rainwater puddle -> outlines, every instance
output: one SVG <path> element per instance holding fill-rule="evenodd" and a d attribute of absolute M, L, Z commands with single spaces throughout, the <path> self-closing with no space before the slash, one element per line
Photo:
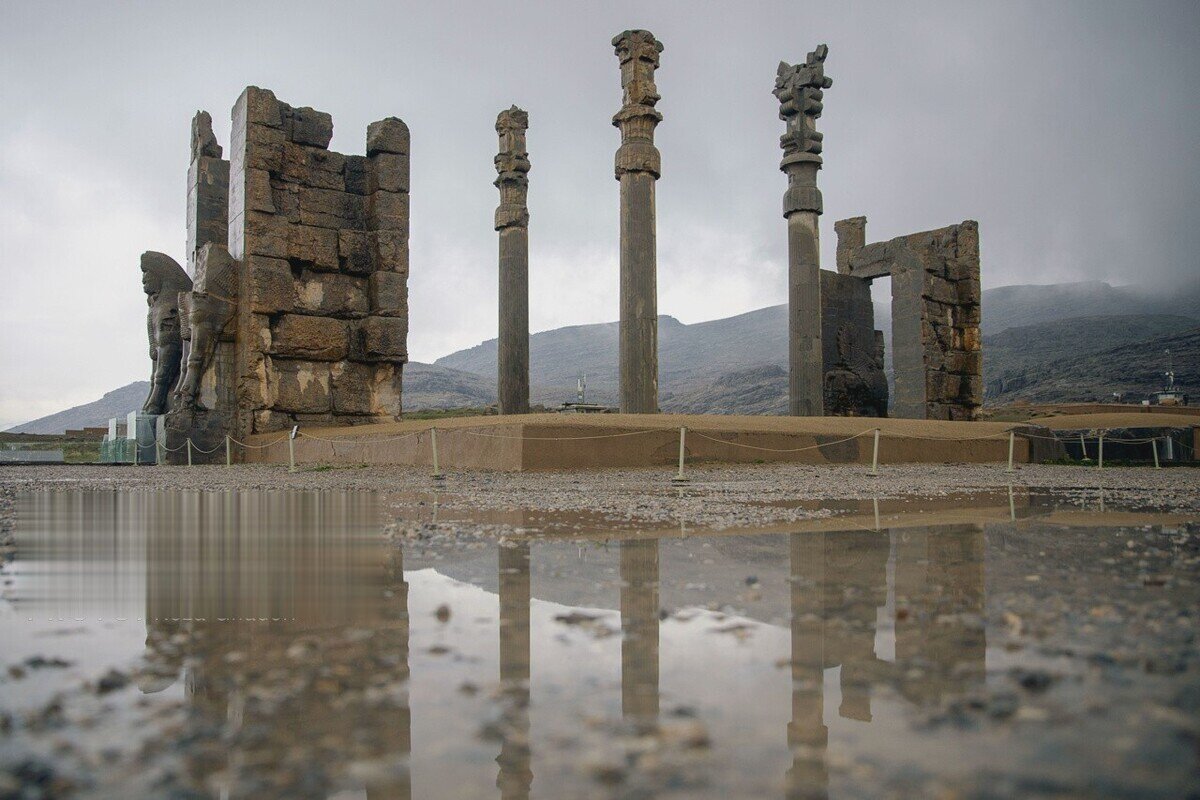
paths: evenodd
<path fill-rule="evenodd" d="M 1198 790 L 1200 667 L 1196 646 L 1200 521 L 1185 515 L 1091 508 L 1056 497 L 1003 492 L 910 502 L 886 500 L 824 504 L 832 513 L 777 530 L 706 532 L 575 512 L 473 511 L 452 498 L 345 492 L 98 492 L 55 489 L 19 498 L 16 557 L 0 570 L 0 795 L 24 787 L 30 796 L 280 798 L 849 797 L 1098 795 L 1176 797 Z M 380 532 L 398 519 L 523 528 L 528 535 L 388 539 Z"/>

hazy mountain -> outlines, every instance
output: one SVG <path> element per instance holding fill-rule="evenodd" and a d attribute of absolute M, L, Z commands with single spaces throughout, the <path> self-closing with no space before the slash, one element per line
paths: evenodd
<path fill-rule="evenodd" d="M 1178 383 L 1195 399 L 1200 393 L 1200 327 L 1193 328 L 1146 340 L 1088 352 L 1075 352 L 1060 357 L 1033 362 L 1021 369 L 1013 369 L 1003 375 L 994 376 L 988 380 L 988 402 L 1002 404 L 1020 401 L 1039 403 L 1049 402 L 1109 400 L 1114 392 L 1124 393 L 1126 401 L 1139 401 L 1149 393 L 1162 388 L 1168 363 L 1167 349 Z M 1040 326 L 1023 328 L 1035 338 Z M 1105 318 L 1094 318 L 1101 327 Z M 985 366 L 988 357 L 985 349 Z"/>
<path fill-rule="evenodd" d="M 131 411 L 141 409 L 149 392 L 150 385 L 148 381 L 137 381 L 109 392 L 94 402 L 78 406 L 10 428 L 7 433 L 61 434 L 68 429 L 79 429 L 86 427 L 106 426 L 111 417 L 123 417 Z"/>
<path fill-rule="evenodd" d="M 1200 323 L 1200 282 L 1168 296 L 1155 296 L 1130 286 L 1114 287 L 1101 281 L 1037 286 L 1006 286 L 983 291 L 984 369 L 989 403 L 1031 398 L 1047 402 L 1107 397 L 1113 391 L 1149 392 L 1159 387 L 1166 364 L 1162 350 L 1172 346 L 1178 378 L 1186 384 L 1200 380 L 1195 335 L 1182 333 Z M 786 409 L 787 308 L 781 304 L 727 318 L 687 325 L 670 316 L 659 317 L 660 397 L 662 410 L 695 413 L 783 413 Z M 531 402 L 551 407 L 576 398 L 578 376 L 587 374 L 587 401 L 610 405 L 617 404 L 617 322 L 559 328 L 531 335 Z M 404 373 L 404 409 L 483 407 L 495 403 L 497 341 L 493 339 L 438 359 L 434 364 L 408 363 Z M 138 382 L 106 394 L 101 400 L 15 427 L 14 432 L 58 433 L 65 429 L 100 424 L 141 406 L 149 384 Z M 876 325 L 890 338 L 889 305 L 876 303 Z M 1111 363 L 1099 355 L 1111 353 Z"/>

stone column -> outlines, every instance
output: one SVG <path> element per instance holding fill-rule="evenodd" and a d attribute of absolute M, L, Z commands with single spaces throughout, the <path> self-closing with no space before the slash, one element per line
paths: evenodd
<path fill-rule="evenodd" d="M 658 406 L 655 182 L 660 176 L 660 155 L 653 141 L 654 129 L 663 117 L 654 107 L 659 99 L 653 77 L 663 47 L 649 31 L 626 30 L 611 41 L 620 61 L 624 104 L 612 121 L 621 130 L 622 142 L 615 159 L 615 174 L 620 186 L 620 409 L 623 413 L 656 413 Z"/>
<path fill-rule="evenodd" d="M 622 702 L 623 716 L 641 731 L 653 730 L 657 725 L 659 710 L 659 545 L 658 539 L 633 539 L 620 542 L 620 607 L 622 626 L 621 658 Z"/>
<path fill-rule="evenodd" d="M 816 120 L 821 115 L 823 90 L 833 84 L 825 75 L 823 65 L 829 48 L 822 44 L 808 55 L 805 63 L 792 66 L 783 62 L 779 64 L 774 92 L 780 103 L 780 117 L 788 127 L 780 141 L 784 154 L 780 169 L 788 175 L 788 189 L 784 196 L 783 213 L 788 222 L 789 262 L 789 414 L 799 416 L 819 416 L 823 414 L 823 385 L 819 234 L 818 223 L 822 208 L 822 198 L 816 183 L 817 172 L 821 166 L 822 135 L 814 129 Z"/>
<path fill-rule="evenodd" d="M 500 204 L 495 213 L 495 228 L 499 234 L 499 323 L 498 346 L 498 402 L 500 414 L 521 414 L 529 412 L 528 242 L 527 174 L 531 167 L 526 148 L 527 112 L 513 106 L 498 115 L 495 127 L 499 137 L 499 154 L 494 158 L 498 176 L 494 184 L 500 191 Z"/>

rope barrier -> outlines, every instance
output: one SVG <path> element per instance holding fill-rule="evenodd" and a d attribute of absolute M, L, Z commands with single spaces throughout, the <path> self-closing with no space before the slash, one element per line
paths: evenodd
<path fill-rule="evenodd" d="M 719 438 L 691 429 L 690 434 L 715 443 L 757 451 L 779 453 L 799 453 L 849 442 L 869 434 L 875 435 L 870 475 L 878 475 L 879 440 L 881 436 L 911 440 L 964 442 L 1009 439 L 1008 471 L 1014 471 L 1014 437 L 1067 443 L 1075 437 L 1065 432 L 1045 435 L 1010 428 L 1001 432 L 979 436 L 943 436 L 912 434 L 900 431 L 886 432 L 874 427 L 841 439 L 795 448 L 772 448 Z M 160 440 L 155 444 L 162 455 L 188 450 L 188 465 L 192 463 L 192 451 L 206 456 L 224 447 L 226 451 L 226 466 L 231 464 L 230 446 L 235 444 L 242 448 L 258 450 L 268 449 L 286 441 L 291 445 L 297 437 L 328 443 L 335 456 L 339 455 L 337 445 L 355 446 L 397 441 L 430 435 L 435 479 L 442 479 L 438 463 L 437 426 L 395 435 L 369 438 L 355 438 L 351 433 L 328 438 L 302 432 L 297 425 L 292 432 L 267 443 L 255 445 L 226 436 L 221 444 L 209 449 L 201 449 L 189 438 L 177 447 L 168 447 Z M 463 428 L 453 432 L 484 438 L 530 441 L 580 441 L 619 438 L 656 433 L 674 433 L 670 428 L 656 428 L 581 436 L 535 437 L 494 433 Z M 1117 428 L 1092 429 L 1089 435 L 1079 434 L 1083 455 L 1086 460 L 1086 438 L 1098 441 L 1098 466 L 1103 468 L 1103 443 L 1106 438 L 1111 445 L 1153 444 L 1155 467 L 1159 466 L 1158 442 L 1165 437 L 1153 437 L 1133 439 L 1115 439 L 1104 434 Z M 679 428 L 679 472 L 672 480 L 677 483 L 687 482 L 684 472 L 686 428 Z M 1172 444 L 1195 455 L 1195 446 L 1166 437 Z M 294 447 L 289 446 L 291 471 L 295 471 Z M 743 435 L 772 434 L 774 431 L 744 431 Z"/>
<path fill-rule="evenodd" d="M 702 438 L 719 443 L 750 449 L 771 452 L 800 452 L 835 445 L 855 439 L 872 432 L 876 429 L 872 428 L 849 437 L 831 442 L 817 444 L 799 448 L 790 448 L 784 449 L 763 447 L 714 438 L 696 430 L 691 430 L 691 433 Z"/>
<path fill-rule="evenodd" d="M 491 434 L 463 429 L 455 432 L 487 438 L 514 439 L 529 441 L 573 441 L 620 437 L 637 435 L 649 433 L 674 433 L 674 429 L 649 429 L 609 434 L 572 437 L 537 437 L 515 436 L 499 434 Z"/>

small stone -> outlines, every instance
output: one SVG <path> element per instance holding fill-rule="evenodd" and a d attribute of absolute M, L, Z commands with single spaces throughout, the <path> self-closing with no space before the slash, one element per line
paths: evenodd
<path fill-rule="evenodd" d="M 445 624 L 451 619 L 451 608 L 446 604 L 440 604 L 435 612 L 436 619 L 441 623 Z"/>

